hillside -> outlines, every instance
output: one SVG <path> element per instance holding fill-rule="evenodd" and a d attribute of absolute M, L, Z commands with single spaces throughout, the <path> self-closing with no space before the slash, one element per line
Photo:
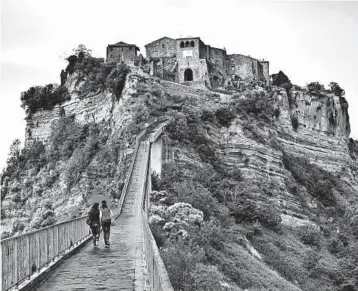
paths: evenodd
<path fill-rule="evenodd" d="M 358 290 L 358 183 L 357 142 L 349 138 L 350 130 L 347 101 L 340 94 L 319 88 L 303 88 L 285 85 L 268 88 L 254 82 L 240 82 L 234 87 L 213 91 L 200 87 L 185 86 L 151 76 L 140 68 L 111 65 L 90 56 L 74 56 L 61 76 L 61 85 L 31 88 L 21 96 L 27 115 L 27 147 L 20 152 L 16 143 L 12 147 L 8 164 L 1 177 L 1 196 L 3 237 L 41 227 L 82 215 L 89 208 L 89 197 L 93 194 L 109 195 L 117 202 L 130 163 L 136 134 L 156 117 L 166 117 L 171 120 L 165 131 L 164 144 L 172 162 L 165 164 L 160 178 L 153 173 L 153 191 L 150 223 L 174 287 L 181 290 Z"/>

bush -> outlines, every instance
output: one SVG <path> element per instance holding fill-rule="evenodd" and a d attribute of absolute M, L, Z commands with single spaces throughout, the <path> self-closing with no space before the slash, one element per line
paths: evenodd
<path fill-rule="evenodd" d="M 197 264 L 203 262 L 205 257 L 205 251 L 197 245 L 193 244 L 189 241 L 179 241 L 178 243 L 168 247 L 169 248 L 162 249 L 161 256 L 165 264 L 171 282 L 173 286 L 174 290 L 192 290 L 191 287 L 194 282 L 191 274 L 195 269 Z"/>
<path fill-rule="evenodd" d="M 126 77 L 129 72 L 129 67 L 122 63 L 119 67 L 114 69 L 109 75 L 106 82 L 111 91 L 113 92 L 116 97 L 117 100 L 119 100 L 122 94 L 122 92 L 124 88 Z"/>
<path fill-rule="evenodd" d="M 204 121 L 213 122 L 215 117 L 215 116 L 211 111 L 203 110 L 203 112 L 201 116 L 201 120 Z"/>
<path fill-rule="evenodd" d="M 307 159 L 290 155 L 283 151 L 283 163 L 286 169 L 290 171 L 293 177 L 295 178 L 297 182 L 305 186 L 312 196 L 316 197 L 324 206 L 335 205 L 336 201 L 334 196 L 333 189 L 337 184 L 336 179 L 333 175 L 321 169 L 317 166 L 310 163 Z"/>
<path fill-rule="evenodd" d="M 293 116 L 292 118 L 291 116 L 291 120 L 292 128 L 296 131 L 297 131 L 299 124 L 297 117 Z"/>
<path fill-rule="evenodd" d="M 282 84 L 287 83 L 291 83 L 290 79 L 281 71 L 280 70 L 278 74 L 272 74 L 272 85 L 280 87 Z"/>
<path fill-rule="evenodd" d="M 312 82 L 310 83 L 309 83 L 307 87 L 309 92 L 320 92 L 318 91 L 322 90 L 322 86 L 323 88 L 324 89 L 323 85 L 322 85 L 318 82 Z"/>
<path fill-rule="evenodd" d="M 229 207 L 232 212 L 233 216 L 235 217 L 236 223 L 249 222 L 249 223 L 260 222 L 264 226 L 276 230 L 278 225 L 281 223 L 281 216 L 279 210 L 268 202 L 268 205 L 260 206 L 255 203 L 255 202 L 250 200 L 245 197 L 240 197 L 239 201 L 237 201 L 236 205 L 230 204 Z"/>
<path fill-rule="evenodd" d="M 303 243 L 308 245 L 317 247 L 319 248 L 321 244 L 321 238 L 319 230 L 311 226 L 305 225 L 298 228 L 298 234 L 300 238 L 300 239 Z"/>
<path fill-rule="evenodd" d="M 52 109 L 56 105 L 60 104 L 70 99 L 70 95 L 66 87 L 60 87 L 55 84 L 49 84 L 43 87 L 41 86 L 32 87 L 26 91 L 21 93 L 21 107 L 27 109 L 26 114 L 32 114 L 39 110 L 48 110 Z"/>
<path fill-rule="evenodd" d="M 231 109 L 226 107 L 223 107 L 216 110 L 215 115 L 218 121 L 221 126 L 228 127 L 230 126 L 231 122 L 236 116 L 232 111 Z"/>
<path fill-rule="evenodd" d="M 242 93 L 247 97 L 244 99 L 240 99 L 236 102 L 235 106 L 236 106 L 237 113 L 244 116 L 248 114 L 252 116 L 258 120 L 263 121 L 267 124 L 271 122 L 271 118 L 275 116 L 275 109 L 274 105 L 275 101 L 273 100 L 272 96 L 266 94 L 262 92 L 260 93 L 256 91 L 251 91 Z"/>
<path fill-rule="evenodd" d="M 201 263 L 197 263 L 195 268 L 191 274 L 191 277 L 193 281 L 193 285 L 192 286 L 193 290 L 202 291 L 216 290 L 218 291 L 222 290 L 226 290 L 221 284 L 223 277 L 218 271 L 216 266 L 211 266 L 205 265 Z"/>
<path fill-rule="evenodd" d="M 341 97 L 343 97 L 345 94 L 345 90 L 341 88 L 338 84 L 339 83 L 334 82 L 330 82 L 329 85 L 331 92 L 333 92 L 336 96 Z"/>

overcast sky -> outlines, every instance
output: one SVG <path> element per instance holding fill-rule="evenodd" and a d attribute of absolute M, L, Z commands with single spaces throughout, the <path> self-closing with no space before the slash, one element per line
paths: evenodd
<path fill-rule="evenodd" d="M 121 41 L 137 44 L 144 55 L 144 45 L 163 36 L 175 38 L 182 36 L 200 36 L 205 43 L 221 48 L 225 47 L 228 53 L 239 53 L 270 61 L 270 74 L 283 70 L 294 84 L 303 85 L 312 81 L 318 81 L 327 85 L 331 81 L 336 81 L 345 89 L 348 102 L 352 132 L 351 136 L 358 140 L 358 2 L 246 2 L 226 0 L 217 1 L 207 0 L 97 0 L 4 0 L 2 6 L 1 29 L 1 60 L 0 115 L 1 136 L 0 147 L 0 169 L 4 167 L 11 141 L 17 138 L 24 140 L 25 125 L 23 109 L 20 108 L 20 93 L 34 85 L 43 85 L 53 82 L 59 82 L 59 74 L 65 63 L 61 57 L 69 53 L 79 44 L 84 44 L 93 51 L 94 56 L 105 57 L 106 45 Z"/>

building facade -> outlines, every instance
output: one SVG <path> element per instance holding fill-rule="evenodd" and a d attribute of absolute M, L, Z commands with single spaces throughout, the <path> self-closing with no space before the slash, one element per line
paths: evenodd
<path fill-rule="evenodd" d="M 225 49 L 216 48 L 206 44 L 198 37 L 191 37 L 174 39 L 167 37 L 163 37 L 146 45 L 146 55 L 149 60 L 170 57 L 175 57 L 177 62 L 177 80 L 181 83 L 201 83 L 210 87 L 212 83 L 220 78 L 222 79 L 229 76 L 235 75 L 242 80 L 253 80 L 262 81 L 269 85 L 269 61 L 260 61 L 252 57 L 238 54 L 234 54 L 228 55 Z"/>
<path fill-rule="evenodd" d="M 175 56 L 176 52 L 176 40 L 168 37 L 164 37 L 145 45 L 146 51 L 146 55 L 147 59 L 154 59 L 162 57 L 170 57 Z"/>
<path fill-rule="evenodd" d="M 107 46 L 107 55 L 106 53 L 108 63 L 117 62 L 125 62 L 123 63 L 134 65 L 135 61 L 137 58 L 137 51 L 139 51 L 139 49 L 136 45 L 132 44 L 128 44 L 124 42 L 118 42 L 118 43 L 110 45 Z"/>
<path fill-rule="evenodd" d="M 166 63 L 175 64 L 170 74 L 176 74 L 175 80 L 180 83 L 195 84 L 202 84 L 208 87 L 223 85 L 227 79 L 233 76 L 237 79 L 245 81 L 255 80 L 264 82 L 268 86 L 270 81 L 269 72 L 269 61 L 260 61 L 252 57 L 239 54 L 232 54 L 228 55 L 225 49 L 216 48 L 206 44 L 198 37 L 190 37 L 174 39 L 166 36 L 145 45 L 147 59 L 152 62 L 161 62 L 162 66 Z M 137 52 L 139 49 L 136 45 L 121 42 L 107 46 L 107 62 L 123 62 L 127 64 L 134 64 L 137 57 Z"/>

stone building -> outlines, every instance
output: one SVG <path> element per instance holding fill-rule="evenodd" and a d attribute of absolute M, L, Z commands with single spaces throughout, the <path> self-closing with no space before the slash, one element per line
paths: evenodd
<path fill-rule="evenodd" d="M 136 45 L 123 42 L 118 42 L 118 43 L 110 45 L 107 46 L 107 62 L 111 63 L 112 62 L 123 62 L 127 64 L 134 65 L 135 61 L 137 58 L 137 51 L 139 51 L 139 49 Z"/>
<path fill-rule="evenodd" d="M 260 61 L 252 57 L 239 54 L 227 54 L 226 49 L 216 48 L 206 44 L 198 37 L 190 37 L 174 39 L 165 36 L 150 43 L 145 46 L 147 60 L 152 62 L 151 67 L 155 72 L 156 63 L 159 63 L 162 71 L 162 75 L 170 75 L 172 80 L 180 83 L 195 84 L 201 84 L 210 87 L 219 87 L 231 83 L 227 80 L 234 77 L 237 80 L 251 81 L 249 80 L 264 81 L 268 86 L 270 82 L 269 71 L 269 61 Z M 135 65 L 138 59 L 137 52 L 140 49 L 134 44 L 129 44 L 122 42 L 107 46 L 107 62 L 123 62 L 129 65 Z"/>
<path fill-rule="evenodd" d="M 195 83 L 203 84 L 209 87 L 214 86 L 220 86 L 224 79 L 234 75 L 238 77 L 242 80 L 255 80 L 262 81 L 269 85 L 269 61 L 260 61 L 251 57 L 238 54 L 234 54 L 228 55 L 225 49 L 216 48 L 206 44 L 198 37 L 190 37 L 174 39 L 168 37 L 164 37 L 145 45 L 147 59 L 152 60 L 167 58 L 175 58 L 177 63 L 176 72 L 177 76 L 176 80 L 180 83 L 196 84 Z"/>
<path fill-rule="evenodd" d="M 168 37 L 163 37 L 161 38 L 146 45 L 145 44 L 146 51 L 146 55 L 147 59 L 153 59 L 163 57 L 171 57 L 175 56 L 176 52 L 176 40 Z"/>

